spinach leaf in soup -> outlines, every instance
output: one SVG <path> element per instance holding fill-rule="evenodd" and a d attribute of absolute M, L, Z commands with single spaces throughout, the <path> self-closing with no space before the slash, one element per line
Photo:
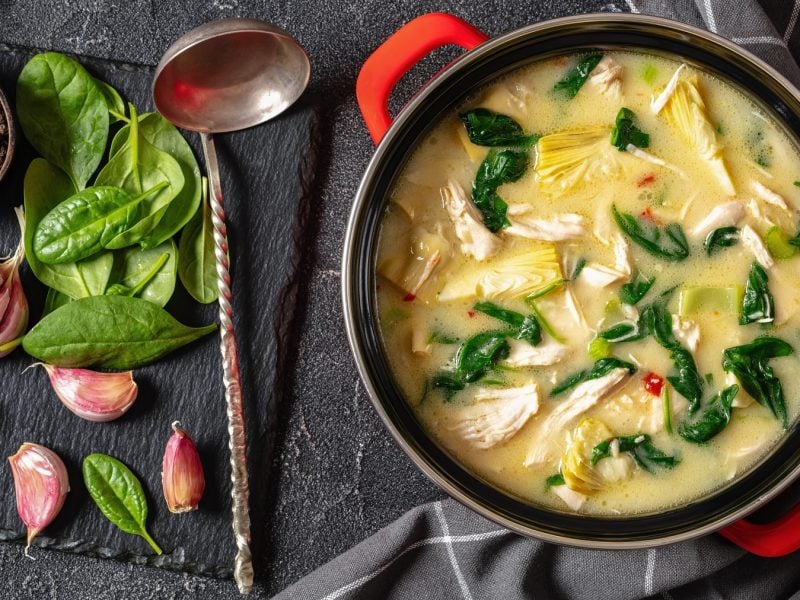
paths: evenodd
<path fill-rule="evenodd" d="M 577 63 L 555 84 L 553 90 L 564 94 L 567 98 L 571 99 L 575 97 L 588 78 L 591 73 L 599 63 L 603 55 L 600 53 L 593 53 L 579 59 Z"/>
<path fill-rule="evenodd" d="M 75 189 L 66 174 L 42 158 L 36 158 L 30 164 L 24 178 L 24 201 L 26 224 L 24 235 L 26 259 L 35 276 L 45 285 L 71 298 L 78 298 L 101 295 L 105 292 L 113 266 L 113 255 L 109 252 L 102 252 L 84 260 L 59 264 L 45 264 L 37 258 L 33 245 L 34 235 L 42 218 L 60 203 L 75 193 Z"/>
<path fill-rule="evenodd" d="M 153 303 L 161 307 L 165 306 L 173 294 L 177 277 L 177 265 L 179 261 L 179 254 L 174 242 L 170 240 L 152 249 L 144 249 L 137 247 L 131 247 L 118 251 L 115 255 L 116 263 L 114 280 L 122 289 L 123 295 L 133 295 Z M 127 289 L 134 293 L 128 294 Z"/>
<path fill-rule="evenodd" d="M 457 391 L 464 389 L 468 383 L 472 383 L 478 380 L 499 361 L 507 357 L 509 353 L 509 346 L 506 338 L 512 336 L 514 332 L 504 331 L 490 331 L 476 334 L 466 340 L 458 349 L 453 362 L 455 367 L 451 373 L 445 371 L 434 377 L 431 383 L 434 387 L 443 388 L 447 399 Z"/>
<path fill-rule="evenodd" d="M 606 375 L 615 369 L 622 368 L 627 369 L 630 374 L 636 373 L 636 366 L 629 362 L 613 357 L 604 357 L 596 361 L 590 370 L 588 369 L 574 373 L 554 386 L 550 393 L 551 398 L 557 396 L 585 381 L 599 378 Z"/>
<path fill-rule="evenodd" d="M 732 410 L 732 404 L 739 390 L 739 386 L 734 384 L 717 393 L 708 405 L 694 422 L 683 422 L 679 428 L 679 435 L 686 440 L 693 443 L 703 443 L 718 435 L 730 422 Z"/>
<path fill-rule="evenodd" d="M 37 54 L 25 65 L 17 81 L 17 99 L 16 104 L 20 125 L 25 136 L 39 154 L 66 173 L 77 191 L 83 189 L 101 162 L 106 148 L 109 126 L 109 113 L 104 95 L 97 83 L 79 63 L 70 57 L 54 52 Z"/>
<path fill-rule="evenodd" d="M 168 154 L 178 162 L 184 178 L 184 184 L 180 191 L 170 202 L 154 229 L 141 240 L 140 244 L 145 248 L 155 247 L 170 238 L 183 228 L 197 212 L 200 205 L 202 189 L 200 169 L 192 149 L 177 128 L 157 113 L 145 113 L 138 116 L 138 131 L 140 136 L 154 147 Z M 130 138 L 130 125 L 125 125 L 113 138 L 109 156 L 114 157 L 123 147 Z"/>
<path fill-rule="evenodd" d="M 628 453 L 643 470 L 651 473 L 657 468 L 664 468 L 671 469 L 679 463 L 677 457 L 667 455 L 653 444 L 649 434 L 636 434 L 628 436 L 618 436 L 601 442 L 594 447 L 592 451 L 591 464 L 594 465 L 601 460 L 612 456 L 612 443 L 617 442 L 619 451 Z"/>
<path fill-rule="evenodd" d="M 767 336 L 757 338 L 750 343 L 726 349 L 723 353 L 722 365 L 724 370 L 734 374 L 745 391 L 762 405 L 768 408 L 782 424 L 785 430 L 788 426 L 788 417 L 781 382 L 774 374 L 768 363 L 769 359 L 791 355 L 794 351 L 792 346 L 780 338 Z"/>
<path fill-rule="evenodd" d="M 520 339 L 528 341 L 531 345 L 535 346 L 541 342 L 541 327 L 538 321 L 534 315 L 524 315 L 514 311 L 508 310 L 490 302 L 483 301 L 476 303 L 473 307 L 474 310 L 484 313 L 491 317 L 502 321 L 510 325 L 515 331 L 513 338 Z"/>
<path fill-rule="evenodd" d="M 164 216 L 173 200 L 181 191 L 186 183 L 181 167 L 174 157 L 150 144 L 139 131 L 139 121 L 134 105 L 129 105 L 131 116 L 130 128 L 127 139 L 98 174 L 94 185 L 117 186 L 132 196 L 138 196 L 147 190 L 160 186 L 158 192 L 148 197 L 138 218 L 105 245 L 111 249 L 118 249 L 141 242 L 145 237 L 152 233 Z"/>
<path fill-rule="evenodd" d="M 504 150 L 499 152 L 492 149 L 478 168 L 472 191 L 472 199 L 483 215 L 484 224 L 491 232 L 496 232 L 509 224 L 506 217 L 507 205 L 497 193 L 497 188 L 506 183 L 517 181 L 521 178 L 528 166 L 528 155 L 526 151 Z"/>
<path fill-rule="evenodd" d="M 140 220 L 143 211 L 142 204 L 144 200 L 160 190 L 167 183 L 163 182 L 133 198 L 122 189 L 112 186 L 93 186 L 75 194 L 59 204 L 40 221 L 34 235 L 33 244 L 34 253 L 39 260 L 48 264 L 69 263 L 89 257 L 103 249 L 108 249 L 115 240 Z"/>
<path fill-rule="evenodd" d="M 218 297 L 218 290 L 216 274 L 215 249 L 211 211 L 207 198 L 207 180 L 203 177 L 201 187 L 203 192 L 201 208 L 194 215 L 183 230 L 181 234 L 178 257 L 178 274 L 183 285 L 192 297 L 200 303 L 206 304 L 216 301 Z"/>
<path fill-rule="evenodd" d="M 639 148 L 647 148 L 649 145 L 649 135 L 638 128 L 633 122 L 635 117 L 634 113 L 630 109 L 622 107 L 617 115 L 614 126 L 611 133 L 611 144 L 616 147 L 621 151 L 626 151 L 629 144 Z"/>
<path fill-rule="evenodd" d="M 708 256 L 712 255 L 717 251 L 723 248 L 730 247 L 736 244 L 739 240 L 739 228 L 732 226 L 715 229 L 706 236 L 704 243 L 704 248 Z"/>
<path fill-rule="evenodd" d="M 47 363 L 64 367 L 94 367 L 125 370 L 143 366 L 215 330 L 216 324 L 195 328 L 178 323 L 169 313 L 154 304 L 141 299 L 124 296 L 97 296 L 82 299 L 66 304 L 43 318 L 28 332 L 23 341 L 23 347 L 28 354 Z"/>
<path fill-rule="evenodd" d="M 483 108 L 476 108 L 460 114 L 459 117 L 463 123 L 470 141 L 477 145 L 494 147 L 499 146 L 529 146 L 535 144 L 539 136 L 535 134 L 528 135 L 524 133 L 523 128 L 512 117 Z"/>
<path fill-rule="evenodd" d="M 739 323 L 743 325 L 754 323 L 770 323 L 774 321 L 775 314 L 774 299 L 769 289 L 767 273 L 760 264 L 754 262 L 751 267 L 742 301 Z"/>
<path fill-rule="evenodd" d="M 636 305 L 647 293 L 651 289 L 655 282 L 655 277 L 648 277 L 643 275 L 638 271 L 631 281 L 622 285 L 619 294 L 621 302 L 631 305 Z"/>
<path fill-rule="evenodd" d="M 646 217 L 638 218 L 630 214 L 618 212 L 616 205 L 612 205 L 612 214 L 615 221 L 626 236 L 653 256 L 670 261 L 681 261 L 689 257 L 689 245 L 682 228 L 678 223 L 667 224 L 663 229 Z"/>

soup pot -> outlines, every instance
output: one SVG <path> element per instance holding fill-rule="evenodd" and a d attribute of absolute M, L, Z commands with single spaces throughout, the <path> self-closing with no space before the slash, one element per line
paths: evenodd
<path fill-rule="evenodd" d="M 757 525 L 741 519 L 780 493 L 800 475 L 800 428 L 795 423 L 781 441 L 755 466 L 723 488 L 686 505 L 654 513 L 625 516 L 591 516 L 565 513 L 526 502 L 500 489 L 467 470 L 427 435 L 393 380 L 379 331 L 376 296 L 376 255 L 380 227 L 394 179 L 421 137 L 471 92 L 503 74 L 535 60 L 583 49 L 629 49 L 675 56 L 743 90 L 777 120 L 795 140 L 800 136 L 800 93 L 782 75 L 761 60 L 727 40 L 703 30 L 660 18 L 631 14 L 597 14 L 568 17 L 535 24 L 489 40 L 482 32 L 454 16 L 435 12 L 412 20 L 387 40 L 365 62 L 357 80 L 357 100 L 368 130 L 378 147 L 361 181 L 349 219 L 343 257 L 342 288 L 347 334 L 361 376 L 379 416 L 404 451 L 424 473 L 450 495 L 483 516 L 519 533 L 552 542 L 592 548 L 640 548 L 666 544 L 717 532 L 750 551 L 765 556 L 779 556 L 800 548 L 800 506 L 769 525 Z M 436 48 L 452 44 L 467 51 L 441 71 L 392 119 L 388 110 L 388 99 L 396 83 L 416 63 Z"/>

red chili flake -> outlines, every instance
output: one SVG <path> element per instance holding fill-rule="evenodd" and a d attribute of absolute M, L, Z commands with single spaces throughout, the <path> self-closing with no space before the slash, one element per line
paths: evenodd
<path fill-rule="evenodd" d="M 468 310 L 467 313 L 470 318 L 474 318 L 476 314 L 474 311 Z"/>
<path fill-rule="evenodd" d="M 653 224 L 659 225 L 661 224 L 660 220 L 653 215 L 650 207 L 645 208 L 640 214 L 640 216 L 648 221 Z"/>
<path fill-rule="evenodd" d="M 656 178 L 655 174 L 650 174 L 643 176 L 637 183 L 637 187 L 641 187 L 653 184 L 655 182 Z"/>
<path fill-rule="evenodd" d="M 416 299 L 416 295 L 412 293 L 409 293 L 404 296 L 403 301 L 406 302 L 411 302 L 415 300 Z"/>
<path fill-rule="evenodd" d="M 643 384 L 646 391 L 658 398 L 661 394 L 664 383 L 664 379 L 658 375 L 652 372 L 650 372 L 642 378 Z"/>

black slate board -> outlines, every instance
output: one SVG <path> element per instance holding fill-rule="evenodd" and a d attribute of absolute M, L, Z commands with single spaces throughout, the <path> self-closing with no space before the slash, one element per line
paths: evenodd
<path fill-rule="evenodd" d="M 212 575 L 230 576 L 234 552 L 231 526 L 228 440 L 217 335 L 212 335 L 134 373 L 140 389 L 136 405 L 118 421 L 103 424 L 83 421 L 65 409 L 54 395 L 43 369 L 21 372 L 33 361 L 19 349 L 0 363 L 0 453 L 12 455 L 23 441 L 38 442 L 55 450 L 67 464 L 72 490 L 60 515 L 34 545 Z M 317 115 L 312 103 L 303 100 L 286 114 L 269 123 L 243 132 L 216 136 L 228 220 L 233 269 L 237 335 L 248 424 L 253 543 L 257 555 L 264 542 L 266 500 L 273 443 L 275 406 L 283 394 L 284 366 L 291 345 L 286 343 L 295 313 L 296 276 L 308 213 L 316 153 Z M 142 479 L 150 505 L 149 531 L 166 553 L 156 558 L 142 539 L 121 532 L 104 519 L 86 493 L 79 470 L 82 458 L 92 452 L 105 452 L 125 462 Z M 160 486 L 161 459 L 173 420 L 179 420 L 197 443 L 206 471 L 206 492 L 198 512 L 174 516 L 167 511 Z M 12 208 L 22 203 L 22 179 L 33 152 L 18 129 L 18 145 L 12 169 L 0 185 L 0 256 L 12 251 L 19 236 Z M 153 69 L 79 58 L 92 74 L 113 85 L 142 112 L 152 109 L 150 90 Z M 0 468 L 0 540 L 24 540 L 24 528 L 16 513 L 10 470 L 5 462 Z M 182 322 L 196 326 L 216 320 L 216 305 L 199 306 L 179 285 L 167 309 Z M 16 76 L 33 52 L 4 48 L 0 52 L 0 83 L 13 105 Z M 25 267 L 22 276 L 31 307 L 32 324 L 40 315 L 46 290 Z M 200 158 L 197 136 L 186 134 Z"/>

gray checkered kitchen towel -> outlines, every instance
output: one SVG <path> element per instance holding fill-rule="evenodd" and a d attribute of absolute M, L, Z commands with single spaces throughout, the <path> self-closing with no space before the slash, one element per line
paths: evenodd
<path fill-rule="evenodd" d="M 669 600 L 724 598 L 750 600 L 789 598 L 800 600 L 800 552 L 779 559 L 765 559 L 750 555 L 715 535 L 670 546 L 638 551 L 593 551 L 562 547 L 520 537 L 484 519 L 454 501 L 448 500 L 418 507 L 347 552 L 300 580 L 277 596 L 275 600 L 394 599 L 557 599 L 615 600 L 658 598 Z M 800 56 L 800 0 L 653 0 L 625 0 L 624 7 L 632 12 L 658 15 L 706 27 L 753 51 L 800 86 L 800 69 L 792 56 Z"/>

